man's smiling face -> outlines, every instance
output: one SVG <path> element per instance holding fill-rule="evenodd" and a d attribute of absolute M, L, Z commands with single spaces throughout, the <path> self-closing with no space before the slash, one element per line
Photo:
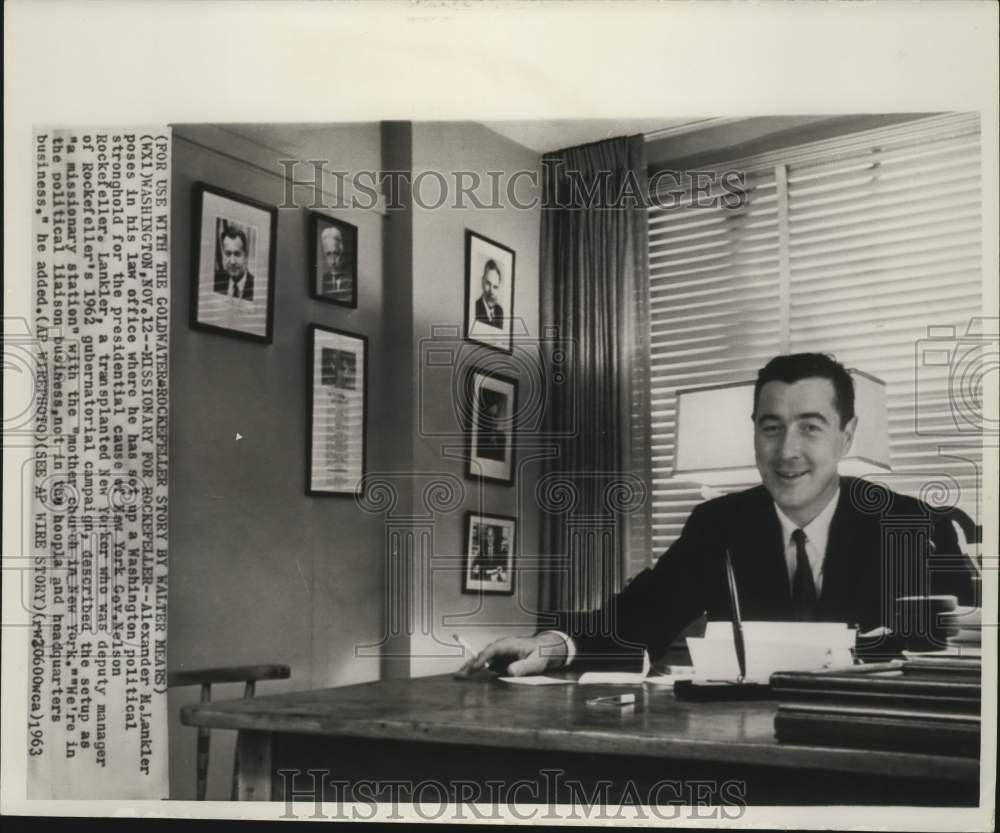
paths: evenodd
<path fill-rule="evenodd" d="M 765 486 L 777 505 L 795 523 L 804 526 L 819 514 L 836 492 L 839 483 L 838 462 L 850 447 L 856 423 L 855 417 L 842 427 L 832 382 L 826 378 L 810 377 L 789 384 L 779 381 L 768 381 L 760 391 L 754 415 L 754 438 L 756 462 Z"/>

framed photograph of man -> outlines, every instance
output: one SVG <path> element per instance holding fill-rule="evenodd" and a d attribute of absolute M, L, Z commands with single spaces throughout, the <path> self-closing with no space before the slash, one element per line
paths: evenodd
<path fill-rule="evenodd" d="M 350 308 L 356 308 L 358 299 L 357 262 L 357 227 L 347 223 L 316 212 L 310 212 L 311 266 L 309 274 L 310 298 Z"/>
<path fill-rule="evenodd" d="M 277 208 L 201 183 L 196 183 L 194 190 L 194 259 L 191 306 L 191 328 L 267 343 L 272 343 Z"/>
<path fill-rule="evenodd" d="M 472 368 L 467 376 L 466 395 L 468 420 L 467 429 L 467 475 L 510 485 L 514 477 L 515 435 L 515 416 L 517 412 L 518 383 L 516 379 L 495 372 Z"/>
<path fill-rule="evenodd" d="M 466 516 L 466 544 L 462 585 L 462 593 L 478 593 L 512 594 L 514 589 L 514 564 L 517 540 L 515 518 L 501 515 L 486 515 L 468 512 Z"/>
<path fill-rule="evenodd" d="M 465 239 L 466 300 L 465 337 L 469 340 L 510 353 L 513 351 L 513 311 L 515 264 L 515 253 L 512 249 L 467 229 Z"/>
<path fill-rule="evenodd" d="M 361 485 L 366 465 L 367 356 L 367 337 L 310 324 L 308 341 L 307 470 L 306 494 L 318 496 L 359 496 L 364 492 Z"/>

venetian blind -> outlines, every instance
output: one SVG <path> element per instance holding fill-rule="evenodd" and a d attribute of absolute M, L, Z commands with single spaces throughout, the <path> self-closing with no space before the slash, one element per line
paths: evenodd
<path fill-rule="evenodd" d="M 744 171 L 746 196 L 741 208 L 727 208 L 721 199 L 700 208 L 689 198 L 650 209 L 649 234 L 653 512 L 653 552 L 630 554 L 629 575 L 648 565 L 677 537 L 691 509 L 704 498 L 700 485 L 673 479 L 676 390 L 750 379 L 767 359 L 780 352 L 831 351 L 844 364 L 879 377 L 887 383 L 892 473 L 881 482 L 936 503 L 956 503 L 978 520 L 976 476 L 982 459 L 976 425 L 976 361 L 983 346 L 975 316 L 982 316 L 979 118 L 974 114 L 948 114 L 714 166 L 715 172 Z M 734 415 L 734 430 L 751 430 L 749 415 Z"/>

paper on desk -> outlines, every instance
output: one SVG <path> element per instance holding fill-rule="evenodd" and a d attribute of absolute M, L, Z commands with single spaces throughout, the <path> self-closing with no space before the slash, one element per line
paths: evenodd
<path fill-rule="evenodd" d="M 746 650 L 747 681 L 765 683 L 775 671 L 815 670 L 852 665 L 851 647 L 855 644 L 856 631 L 841 623 L 820 623 L 744 622 L 743 627 Z M 687 639 L 696 677 L 706 679 L 735 679 L 739 674 L 731 622 L 709 622 L 703 639 L 691 638 Z"/>
<path fill-rule="evenodd" d="M 798 644 L 822 644 L 828 647 L 854 648 L 857 630 L 848 628 L 845 623 L 817 622 L 747 621 L 742 624 L 744 638 L 747 643 L 756 640 L 771 642 L 786 642 Z M 712 621 L 707 623 L 704 639 L 720 639 L 732 642 L 733 636 L 732 624 L 728 621 Z"/>
<path fill-rule="evenodd" d="M 982 650 L 980 646 L 962 645 L 955 645 L 944 649 L 925 651 L 912 651 L 902 650 L 903 657 L 907 659 L 920 657 L 939 658 L 982 658 Z"/>
<path fill-rule="evenodd" d="M 504 682 L 516 684 L 536 686 L 541 685 L 571 684 L 575 681 L 571 679 L 562 678 L 543 675 L 529 675 L 531 676 L 511 677 L 500 677 L 499 679 Z"/>
<path fill-rule="evenodd" d="M 581 675 L 577 681 L 581 685 L 593 684 L 599 684 L 618 685 L 641 684 L 646 678 L 646 672 L 586 672 Z"/>

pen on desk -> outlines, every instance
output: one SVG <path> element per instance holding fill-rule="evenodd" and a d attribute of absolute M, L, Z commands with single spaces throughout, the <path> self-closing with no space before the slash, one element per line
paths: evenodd
<path fill-rule="evenodd" d="M 459 634 L 455 633 L 452 636 L 453 640 L 463 648 L 469 658 L 476 656 L 478 652 L 463 638 Z"/>
<path fill-rule="evenodd" d="M 739 670 L 738 682 L 743 683 L 746 677 L 746 660 L 744 636 L 737 589 L 730 551 L 727 547 L 725 554 L 725 562 L 732 617 L 732 624 L 735 649 Z"/>

